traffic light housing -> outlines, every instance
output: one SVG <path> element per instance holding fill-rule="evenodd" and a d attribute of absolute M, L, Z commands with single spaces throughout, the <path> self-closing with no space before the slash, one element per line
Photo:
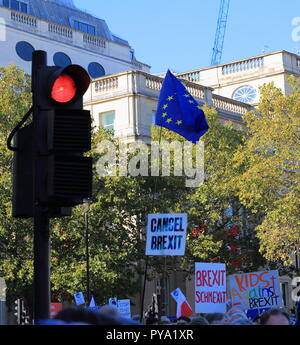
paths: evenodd
<path fill-rule="evenodd" d="M 34 110 L 35 132 L 37 153 L 36 158 L 36 197 L 39 204 L 54 207 L 71 207 L 82 203 L 82 199 L 91 197 L 92 191 L 92 158 L 83 156 L 83 154 L 91 149 L 91 116 L 89 111 L 83 110 L 83 103 L 82 98 L 90 83 L 90 79 L 86 71 L 80 65 L 71 65 L 65 68 L 41 66 L 36 75 L 33 87 Z"/>
<path fill-rule="evenodd" d="M 45 62 L 33 70 L 32 77 L 33 111 L 33 122 L 27 126 L 19 129 L 15 137 L 15 146 L 17 150 L 14 157 L 13 192 L 13 216 L 20 218 L 34 217 L 34 205 L 46 206 L 50 211 L 50 217 L 71 215 L 71 207 L 82 203 L 83 198 L 90 198 L 92 194 L 92 158 L 83 155 L 91 149 L 91 116 L 89 111 L 83 110 L 83 96 L 90 84 L 89 74 L 80 65 L 71 65 L 64 68 L 53 66 L 47 66 Z"/>

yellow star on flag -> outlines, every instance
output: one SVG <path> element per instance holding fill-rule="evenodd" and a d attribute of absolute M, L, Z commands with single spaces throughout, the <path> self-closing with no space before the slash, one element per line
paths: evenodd
<path fill-rule="evenodd" d="M 182 120 L 179 120 L 175 123 L 178 125 L 182 124 Z"/>
<path fill-rule="evenodd" d="M 165 113 L 162 113 L 162 117 L 164 118 L 168 115 L 167 112 L 163 112 Z"/>
<path fill-rule="evenodd" d="M 184 97 L 189 98 L 191 96 L 189 94 L 185 94 Z"/>
<path fill-rule="evenodd" d="M 169 101 L 173 100 L 173 96 L 170 96 L 167 98 L 168 100 Z"/>
<path fill-rule="evenodd" d="M 168 123 L 172 122 L 172 118 L 169 118 L 165 121 Z"/>
<path fill-rule="evenodd" d="M 168 108 L 168 104 L 166 104 L 163 106 L 163 110 L 164 109 Z"/>
<path fill-rule="evenodd" d="M 195 102 L 193 100 L 189 100 L 189 104 L 190 102 L 191 104 Z"/>

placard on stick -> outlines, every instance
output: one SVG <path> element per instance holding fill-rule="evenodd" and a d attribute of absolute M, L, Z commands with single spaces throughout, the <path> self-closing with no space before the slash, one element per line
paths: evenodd
<path fill-rule="evenodd" d="M 146 255 L 159 255 L 182 256 L 185 254 L 186 235 L 187 223 L 187 214 L 148 214 L 147 234 L 146 251 Z"/>
<path fill-rule="evenodd" d="M 195 313 L 215 313 L 217 312 L 222 313 L 226 313 L 226 265 L 219 263 L 195 263 Z"/>

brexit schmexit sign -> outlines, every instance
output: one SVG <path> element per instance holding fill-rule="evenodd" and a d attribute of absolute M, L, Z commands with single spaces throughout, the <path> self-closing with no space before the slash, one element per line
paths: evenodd
<path fill-rule="evenodd" d="M 186 237 L 187 221 L 187 214 L 148 214 L 147 232 L 146 255 L 159 255 L 182 256 L 185 254 Z"/>

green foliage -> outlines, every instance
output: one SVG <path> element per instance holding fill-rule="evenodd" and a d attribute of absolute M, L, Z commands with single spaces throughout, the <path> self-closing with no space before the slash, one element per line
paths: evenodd
<path fill-rule="evenodd" d="M 21 221 L 12 218 L 11 196 L 12 186 L 12 180 L 11 175 L 12 171 L 13 153 L 7 149 L 6 144 L 7 137 L 13 128 L 28 110 L 31 106 L 30 81 L 23 71 L 12 65 L 11 65 L 6 68 L 0 68 L 0 276 L 6 280 L 7 290 L 7 299 L 9 303 L 19 296 L 29 297 L 31 293 L 31 289 L 33 273 L 32 240 L 32 221 Z"/>
<path fill-rule="evenodd" d="M 232 181 L 236 188 L 238 197 L 244 205 L 252 210 L 260 220 L 256 229 L 260 240 L 260 249 L 267 259 L 281 262 L 286 265 L 292 264 L 291 254 L 295 252 L 295 248 L 299 240 L 300 229 L 299 224 L 299 214 L 300 196 L 299 192 L 300 180 L 300 92 L 300 78 L 291 77 L 290 82 L 292 89 L 292 93 L 288 95 L 283 95 L 280 89 L 275 88 L 273 84 L 265 85 L 261 88 L 261 100 L 256 111 L 248 114 L 244 117 L 248 130 L 243 144 L 236 153 L 234 159 L 234 166 L 241 172 Z"/>

